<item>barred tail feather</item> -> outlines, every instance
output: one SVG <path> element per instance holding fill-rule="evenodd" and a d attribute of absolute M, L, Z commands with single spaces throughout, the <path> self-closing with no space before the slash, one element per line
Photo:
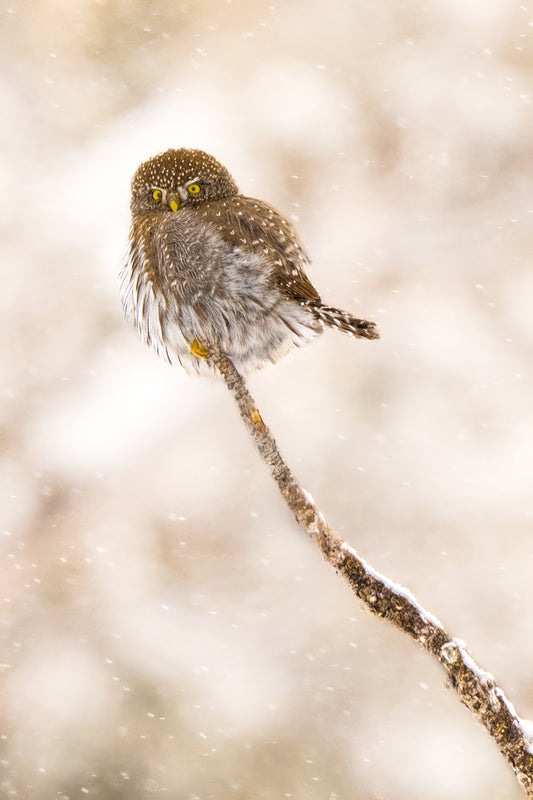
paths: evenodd
<path fill-rule="evenodd" d="M 322 305 L 318 305 L 313 308 L 317 318 L 326 326 L 333 328 L 358 338 L 363 338 L 372 340 L 380 338 L 376 323 L 371 321 L 357 318 L 350 313 L 336 308 Z"/>

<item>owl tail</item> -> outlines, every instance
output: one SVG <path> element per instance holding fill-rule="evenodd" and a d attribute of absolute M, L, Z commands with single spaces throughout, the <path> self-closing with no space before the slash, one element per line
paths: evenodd
<path fill-rule="evenodd" d="M 343 332 L 358 338 L 363 338 L 372 340 L 381 338 L 375 322 L 357 318 L 348 312 L 336 308 L 323 305 L 318 305 L 314 307 L 314 311 L 318 319 L 325 325 Z"/>

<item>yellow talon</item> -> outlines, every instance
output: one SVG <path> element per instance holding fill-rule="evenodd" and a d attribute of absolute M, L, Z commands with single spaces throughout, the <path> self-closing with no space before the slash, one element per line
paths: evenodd
<path fill-rule="evenodd" d="M 195 338 L 190 345 L 190 350 L 192 354 L 200 358 L 205 359 L 207 356 L 207 351 Z"/>

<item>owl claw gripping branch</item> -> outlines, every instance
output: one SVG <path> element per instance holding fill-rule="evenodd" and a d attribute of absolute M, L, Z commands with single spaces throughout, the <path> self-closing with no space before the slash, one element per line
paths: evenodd
<path fill-rule="evenodd" d="M 188 370 L 212 374 L 212 367 L 206 358 L 209 346 L 221 349 L 241 372 L 248 373 L 276 361 L 292 347 L 301 345 L 330 326 L 358 338 L 379 339 L 375 323 L 357 318 L 347 312 L 325 305 L 305 273 L 309 259 L 291 222 L 268 203 L 240 195 L 232 176 L 219 162 L 203 151 L 183 149 L 167 151 L 148 160 L 137 169 L 131 184 L 131 223 L 128 258 L 121 272 L 121 290 L 125 318 L 137 327 L 143 339 L 171 363 L 179 362 Z"/>

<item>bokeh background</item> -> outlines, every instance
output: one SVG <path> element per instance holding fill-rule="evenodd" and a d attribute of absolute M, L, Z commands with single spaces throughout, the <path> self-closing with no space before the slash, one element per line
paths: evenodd
<path fill-rule="evenodd" d="M 230 168 L 244 193 L 268 200 L 294 218 L 314 261 L 309 275 L 327 301 L 380 321 L 382 342 L 360 342 L 329 333 L 248 382 L 286 458 L 332 524 L 374 565 L 411 589 L 497 678 L 523 716 L 533 717 L 533 382 L 532 157 L 533 5 L 512 0 L 378 0 L 17 0 L 2 4 L 0 29 L 2 293 L 1 489 L 2 495 L 1 797 L 40 800 L 180 798 L 303 798 L 307 800 L 519 798 L 522 792 L 493 743 L 444 684 L 444 673 L 410 641 L 364 611 L 291 519 L 252 445 L 223 384 L 189 377 L 158 360 L 121 320 L 117 275 L 127 240 L 130 177 L 142 160 L 168 147 L 193 146 L 212 152 Z"/>

